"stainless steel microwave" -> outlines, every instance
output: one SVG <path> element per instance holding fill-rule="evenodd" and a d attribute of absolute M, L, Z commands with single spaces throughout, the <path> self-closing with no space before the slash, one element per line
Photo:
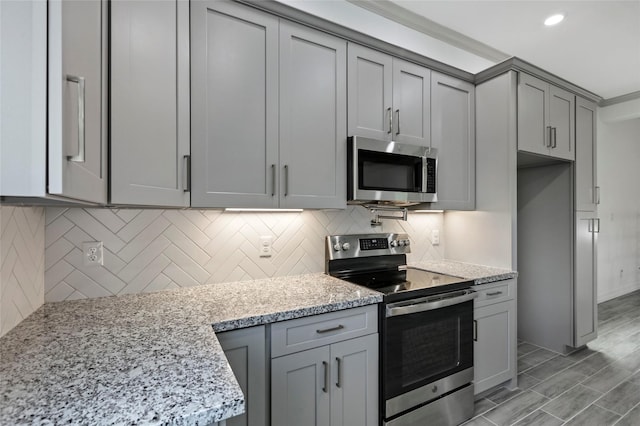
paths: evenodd
<path fill-rule="evenodd" d="M 428 147 L 378 140 L 358 136 L 348 137 L 348 149 L 347 153 L 348 161 L 348 199 L 351 204 L 373 202 L 398 205 L 410 205 L 437 201 L 437 151 Z"/>

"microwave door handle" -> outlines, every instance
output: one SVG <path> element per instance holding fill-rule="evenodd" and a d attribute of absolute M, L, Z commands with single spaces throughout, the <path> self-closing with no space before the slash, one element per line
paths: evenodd
<path fill-rule="evenodd" d="M 429 302 L 422 302 L 409 305 L 395 306 L 392 304 L 386 306 L 386 318 L 397 316 L 405 315 L 438 309 L 458 304 L 475 299 L 479 296 L 475 291 L 461 296 Z"/>
<path fill-rule="evenodd" d="M 422 185 L 421 192 L 426 194 L 427 190 L 428 168 L 427 158 L 428 157 L 424 156 L 422 158 Z"/>

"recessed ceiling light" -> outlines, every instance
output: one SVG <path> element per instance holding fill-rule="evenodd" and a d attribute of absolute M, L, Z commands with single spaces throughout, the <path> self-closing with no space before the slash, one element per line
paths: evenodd
<path fill-rule="evenodd" d="M 565 18 L 565 14 L 555 14 L 553 15 L 548 17 L 543 23 L 547 26 L 551 26 L 555 25 L 559 23 Z"/>

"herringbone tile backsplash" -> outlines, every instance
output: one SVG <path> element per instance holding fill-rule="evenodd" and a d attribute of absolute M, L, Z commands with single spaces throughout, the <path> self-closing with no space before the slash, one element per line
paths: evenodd
<path fill-rule="evenodd" d="M 46 208 L 45 301 L 52 301 L 154 291 L 217 282 L 237 281 L 324 271 L 324 239 L 325 235 L 367 232 L 407 232 L 413 240 L 410 260 L 443 259 L 443 245 L 432 246 L 429 239 L 432 229 L 442 229 L 443 214 L 410 214 L 408 222 L 385 220 L 382 227 L 374 228 L 370 226 L 371 213 L 362 207 L 352 206 L 344 210 L 308 211 L 297 213 L 234 213 L 217 210 L 108 209 Z M 82 242 L 102 241 L 104 245 L 104 266 L 84 267 L 82 259 Z M 271 258 L 259 258 L 260 236 L 271 236 L 273 240 Z"/>
<path fill-rule="evenodd" d="M 44 303 L 44 255 L 45 215 L 44 208 L 0 206 L 0 336 L 5 334 Z"/>

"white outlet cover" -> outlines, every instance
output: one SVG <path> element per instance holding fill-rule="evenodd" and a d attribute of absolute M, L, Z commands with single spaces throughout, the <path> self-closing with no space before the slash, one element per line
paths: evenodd
<path fill-rule="evenodd" d="M 98 266 L 103 265 L 103 242 L 92 241 L 94 242 L 82 242 L 83 250 L 83 266 Z"/>
<path fill-rule="evenodd" d="M 260 253 L 259 257 L 271 257 L 272 236 L 261 236 L 260 239 L 260 245 L 259 249 Z"/>
<path fill-rule="evenodd" d="M 439 245 L 440 241 L 439 230 L 435 229 L 433 229 L 431 233 L 431 241 L 432 245 Z"/>

